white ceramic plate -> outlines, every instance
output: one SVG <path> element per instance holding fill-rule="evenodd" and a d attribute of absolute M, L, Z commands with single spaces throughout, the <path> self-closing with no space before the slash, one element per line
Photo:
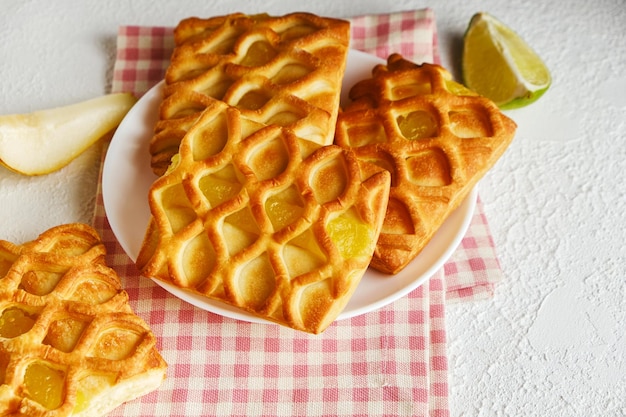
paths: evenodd
<path fill-rule="evenodd" d="M 148 145 L 157 115 L 157 109 L 161 99 L 162 82 L 147 92 L 129 112 L 118 128 L 111 142 L 104 163 L 102 183 L 105 210 L 112 230 L 124 250 L 132 260 L 136 260 L 150 216 L 147 196 L 149 188 L 156 177 L 150 169 Z M 395 276 L 388 276 L 371 269 L 367 271 L 349 303 L 337 319 L 345 319 L 378 309 L 404 296 L 428 280 L 436 271 L 440 269 L 459 244 L 469 225 L 475 207 L 477 192 L 475 188 L 458 209 L 449 217 L 423 251 L 403 270 Z M 254 322 L 265 322 L 264 320 L 219 302 L 186 291 L 154 279 L 154 281 L 175 296 L 198 307 L 227 317 Z M 350 51 L 342 92 L 342 102 L 346 102 L 349 89 L 356 81 L 370 77 L 372 66 L 384 62 L 378 58 L 358 51 Z"/>

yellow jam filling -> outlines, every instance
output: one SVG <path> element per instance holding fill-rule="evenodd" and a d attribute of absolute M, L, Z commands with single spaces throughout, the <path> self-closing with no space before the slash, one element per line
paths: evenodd
<path fill-rule="evenodd" d="M 9 338 L 14 338 L 29 331 L 33 326 L 35 321 L 31 315 L 18 308 L 9 308 L 4 311 L 0 317 L 0 337 Z"/>
<path fill-rule="evenodd" d="M 428 138 L 437 136 L 438 131 L 438 127 L 436 122 L 432 115 L 425 111 L 414 111 L 405 115 L 402 115 L 397 118 L 397 123 L 402 135 L 408 140 L 412 140 Z"/>
<path fill-rule="evenodd" d="M 301 200 L 297 191 L 293 186 L 276 195 L 271 196 L 267 199 L 265 204 L 266 212 L 276 232 L 293 223 L 300 218 L 304 210 Z"/>
<path fill-rule="evenodd" d="M 375 243 L 374 232 L 368 225 L 364 223 L 353 213 L 347 212 L 329 221 L 326 227 L 326 229 L 332 241 L 338 248 L 341 254 L 345 258 L 351 258 L 371 255 Z"/>
<path fill-rule="evenodd" d="M 253 43 L 249 48 L 246 55 L 240 63 L 241 65 L 249 67 L 254 67 L 261 66 L 267 63 L 273 59 L 277 54 L 276 50 L 266 41 L 260 40 Z"/>
<path fill-rule="evenodd" d="M 238 194 L 242 187 L 241 183 L 237 179 L 235 171 L 231 164 L 219 171 L 201 178 L 199 182 L 199 188 L 207 198 L 212 207 L 216 207 L 220 204 L 233 198 Z"/>
<path fill-rule="evenodd" d="M 39 403 L 44 407 L 51 410 L 58 408 L 62 404 L 64 399 L 65 375 L 63 371 L 55 369 L 42 363 L 34 362 L 27 367 L 24 377 L 24 384 L 29 398 Z"/>

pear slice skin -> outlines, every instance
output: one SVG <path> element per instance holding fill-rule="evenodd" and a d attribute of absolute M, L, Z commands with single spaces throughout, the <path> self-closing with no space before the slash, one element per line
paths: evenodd
<path fill-rule="evenodd" d="M 113 93 L 69 105 L 22 114 L 0 115 L 0 163 L 13 171 L 29 176 L 49 174 L 67 165 L 107 133 L 117 127 L 137 100 L 131 93 Z"/>

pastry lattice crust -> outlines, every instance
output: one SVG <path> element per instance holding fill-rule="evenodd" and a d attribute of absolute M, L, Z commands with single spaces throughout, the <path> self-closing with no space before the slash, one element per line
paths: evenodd
<path fill-rule="evenodd" d="M 138 397 L 156 389 L 163 381 L 167 366 L 155 346 L 155 336 L 144 321 L 132 312 L 125 292 L 116 273 L 104 264 L 105 249 L 95 231 L 85 224 L 69 224 L 51 228 L 33 241 L 20 245 L 0 240 L 0 414 L 4 416 L 54 417 L 69 416 L 102 416 L 124 402 Z"/>
<path fill-rule="evenodd" d="M 198 118 L 205 107 L 215 98 L 240 109 L 246 117 L 267 124 L 277 124 L 290 127 L 308 140 L 321 145 L 332 144 L 338 106 L 335 94 L 340 88 L 345 65 L 349 41 L 349 21 L 320 17 L 306 13 L 295 13 L 283 16 L 235 14 L 205 19 L 189 18 L 180 22 L 175 29 L 175 48 L 165 77 L 164 98 L 160 106 L 159 119 L 150 145 L 151 165 L 156 175 L 162 175 L 170 164 L 172 156 L 176 154 L 182 137 Z"/>
<path fill-rule="evenodd" d="M 336 134 L 336 144 L 356 151 L 360 160 L 375 163 L 392 173 L 392 184 L 386 217 L 371 266 L 385 273 L 397 273 L 416 257 L 448 217 L 459 205 L 479 180 L 495 163 L 504 152 L 514 137 L 516 125 L 489 100 L 479 96 L 452 81 L 450 74 L 441 66 L 429 64 L 417 65 L 406 60 L 396 53 L 388 58 L 387 64 L 374 67 L 372 78 L 357 83 L 350 91 L 352 102 L 339 115 Z"/>
<path fill-rule="evenodd" d="M 137 263 L 143 274 L 234 306 L 271 321 L 306 332 L 318 333 L 324 330 L 344 308 L 369 264 L 384 215 L 389 189 L 390 175 L 384 170 L 372 164 L 360 164 L 353 153 L 334 145 L 324 146 L 303 154 L 302 149 L 310 147 L 309 142 L 297 136 L 293 130 L 276 125 L 266 125 L 247 118 L 243 111 L 215 100 L 204 111 L 182 140 L 179 154 L 168 171 L 153 184 L 149 196 L 152 218 Z"/>

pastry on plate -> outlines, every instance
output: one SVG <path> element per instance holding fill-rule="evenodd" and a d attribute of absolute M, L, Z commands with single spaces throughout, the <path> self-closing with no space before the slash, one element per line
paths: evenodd
<path fill-rule="evenodd" d="M 182 20 L 174 30 L 175 47 L 164 80 L 164 95 L 150 148 L 152 171 L 161 176 L 170 164 L 186 131 L 191 127 L 211 100 L 219 100 L 238 108 L 247 118 L 267 124 L 277 124 L 290 127 L 303 138 L 320 145 L 332 144 L 338 106 L 336 92 L 340 89 L 348 51 L 350 25 L 344 20 L 322 17 L 307 13 L 294 13 L 282 16 L 233 14 L 203 19 L 195 17 Z"/>
<path fill-rule="evenodd" d="M 258 317 L 306 332 L 320 333 L 332 323 L 347 303 L 368 266 L 381 228 L 389 193 L 390 177 L 388 172 L 372 164 L 360 164 L 352 152 L 334 145 L 320 146 L 304 154 L 301 149 L 309 147 L 307 138 L 298 137 L 298 131 L 275 124 L 268 125 L 247 117 L 248 113 L 220 101 L 212 101 L 186 133 L 171 166 L 151 187 L 149 195 L 151 218 L 136 264 L 144 275 L 227 304 Z M 211 137 L 211 146 L 206 145 L 206 137 Z"/>
<path fill-rule="evenodd" d="M 386 216 L 371 265 L 382 272 L 396 274 L 417 256 L 448 217 L 466 197 L 470 191 L 507 149 L 515 134 L 516 124 L 499 110 L 493 102 L 474 93 L 452 80 L 450 73 L 440 66 L 431 64 L 416 65 L 396 53 L 389 57 L 386 65 L 379 65 L 374 68 L 370 79 L 360 81 L 351 88 L 349 96 L 352 101 L 339 115 L 336 129 L 336 144 L 353 150 L 361 161 L 377 164 L 391 173 L 392 183 Z"/>
<path fill-rule="evenodd" d="M 36 240 L 20 245 L 0 240 L 0 415 L 53 417 L 78 416 L 98 417 L 106 414 L 121 404 L 157 389 L 164 379 L 167 365 L 157 350 L 155 336 L 147 324 L 132 311 L 118 275 L 105 265 L 105 248 L 96 232 L 89 226 L 82 224 L 69 224 L 52 228 L 40 235 Z"/>

